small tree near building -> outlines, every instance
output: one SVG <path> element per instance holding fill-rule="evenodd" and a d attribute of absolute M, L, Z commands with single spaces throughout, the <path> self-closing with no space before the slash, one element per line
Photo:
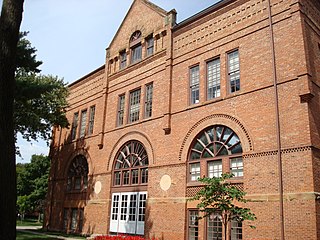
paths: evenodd
<path fill-rule="evenodd" d="M 245 220 L 255 221 L 256 217 L 249 208 L 239 206 L 239 203 L 245 203 L 248 201 L 244 198 L 246 193 L 230 183 L 228 180 L 233 177 L 233 174 L 225 173 L 220 177 L 206 178 L 208 177 L 201 178 L 197 180 L 204 184 L 204 186 L 196 195 L 188 201 L 199 201 L 197 207 L 200 211 L 204 213 L 203 217 L 198 218 L 204 218 L 209 217 L 218 212 L 221 213 L 221 223 L 222 221 L 224 232 L 223 230 L 225 240 L 231 240 L 231 235 L 230 226 L 232 221 L 236 221 L 241 223 Z M 255 227 L 250 225 L 253 229 Z"/>

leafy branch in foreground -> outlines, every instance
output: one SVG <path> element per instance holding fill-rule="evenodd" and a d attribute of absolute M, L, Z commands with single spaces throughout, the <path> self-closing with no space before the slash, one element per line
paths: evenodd
<path fill-rule="evenodd" d="M 230 231 L 228 231 L 228 227 L 230 227 L 230 222 L 233 220 L 238 222 L 242 222 L 246 220 L 254 221 L 256 218 L 255 214 L 248 208 L 243 207 L 239 206 L 239 203 L 245 203 L 248 201 L 244 198 L 246 193 L 230 183 L 229 179 L 233 177 L 233 174 L 225 173 L 221 177 L 217 177 L 209 178 L 207 177 L 198 179 L 204 186 L 195 196 L 189 199 L 189 201 L 199 201 L 197 207 L 200 211 L 204 213 L 203 217 L 209 217 L 217 213 L 221 214 L 221 221 L 224 227 L 224 239 L 230 239 Z M 250 227 L 254 228 L 253 226 Z"/>

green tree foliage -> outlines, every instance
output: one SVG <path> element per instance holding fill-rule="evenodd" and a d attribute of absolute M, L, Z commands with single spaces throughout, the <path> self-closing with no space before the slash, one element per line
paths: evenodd
<path fill-rule="evenodd" d="M 50 166 L 50 161 L 49 157 L 41 155 L 32 155 L 31 162 L 24 164 L 17 164 L 16 168 L 17 176 L 17 205 L 18 209 L 21 214 L 30 213 L 36 211 L 42 213 L 43 211 L 43 204 L 45 200 L 48 187 L 48 181 Z"/>
<path fill-rule="evenodd" d="M 16 84 L 14 104 L 14 115 L 15 133 L 16 135 L 19 131 L 26 140 L 36 140 L 39 136 L 45 140 L 50 140 L 52 126 L 57 125 L 63 127 L 68 127 L 69 124 L 65 115 L 65 109 L 67 106 L 66 98 L 68 94 L 67 88 L 62 79 L 49 75 L 41 75 L 38 67 L 43 63 L 36 60 L 36 50 L 26 38 L 27 33 L 25 32 L 20 34 L 17 52 L 17 62 L 15 76 Z"/>
<path fill-rule="evenodd" d="M 188 200 L 191 201 L 197 200 L 200 201 L 197 206 L 200 211 L 204 213 L 204 217 L 208 217 L 212 214 L 218 211 L 221 212 L 222 222 L 224 229 L 224 239 L 230 239 L 228 228 L 230 224 L 231 220 L 235 220 L 239 222 L 246 220 L 250 220 L 252 221 L 256 219 L 255 213 L 254 215 L 249 208 L 239 206 L 239 203 L 245 203 L 248 201 L 244 198 L 246 193 L 230 183 L 228 180 L 234 176 L 228 173 L 224 173 L 221 177 L 206 178 L 208 177 L 198 179 L 204 186 L 196 195 Z"/>

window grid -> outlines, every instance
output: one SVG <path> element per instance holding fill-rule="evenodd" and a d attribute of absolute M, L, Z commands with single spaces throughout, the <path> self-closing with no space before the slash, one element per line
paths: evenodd
<path fill-rule="evenodd" d="M 84 190 L 87 188 L 88 180 L 88 164 L 86 158 L 82 155 L 77 155 L 73 160 L 70 165 L 68 172 L 67 185 L 67 191 L 73 191 L 71 190 L 79 191 Z"/>
<path fill-rule="evenodd" d="M 78 209 L 72 209 L 71 220 L 70 230 L 75 231 L 76 231 L 77 227 L 78 213 Z"/>
<path fill-rule="evenodd" d="M 84 217 L 84 209 L 82 208 L 80 209 L 79 210 L 79 215 L 78 230 L 80 232 L 82 232 Z"/>
<path fill-rule="evenodd" d="M 140 42 L 138 45 L 132 47 L 131 50 L 131 63 L 133 64 L 141 60 L 142 58 L 142 46 Z"/>
<path fill-rule="evenodd" d="M 128 195 L 124 195 L 120 196 L 122 197 L 121 205 L 120 220 L 126 220 L 127 212 L 127 205 Z"/>
<path fill-rule="evenodd" d="M 146 41 L 147 49 L 146 53 L 147 51 L 147 56 L 149 56 L 153 54 L 154 50 L 154 38 L 151 36 L 147 38 Z"/>
<path fill-rule="evenodd" d="M 190 175 L 191 179 L 189 180 L 193 181 L 197 181 L 198 179 L 199 177 L 200 179 L 200 163 L 192 163 L 194 164 L 190 164 Z"/>
<path fill-rule="evenodd" d="M 228 53 L 228 71 L 230 87 L 230 92 L 232 93 L 240 90 L 240 71 L 239 54 L 238 50 Z"/>
<path fill-rule="evenodd" d="M 88 133 L 88 135 L 92 135 L 93 134 L 94 124 L 95 110 L 95 106 L 91 106 L 90 108 L 89 117 Z"/>
<path fill-rule="evenodd" d="M 130 176 L 130 172 L 128 171 L 123 171 L 123 185 L 128 185 L 129 183 Z"/>
<path fill-rule="evenodd" d="M 231 159 L 230 168 L 231 173 L 234 174 L 235 177 L 243 177 L 243 161 L 241 157 L 237 158 L 233 158 Z"/>
<path fill-rule="evenodd" d="M 188 223 L 189 227 L 188 238 L 190 240 L 198 240 L 198 235 L 199 237 L 198 230 L 198 216 L 199 218 L 198 211 L 196 210 L 189 210 L 189 214 Z"/>
<path fill-rule="evenodd" d="M 239 222 L 235 220 L 232 220 L 231 223 L 231 240 L 240 240 L 244 239 L 242 237 L 242 222 Z"/>
<path fill-rule="evenodd" d="M 209 100 L 215 98 L 220 97 L 220 58 L 207 62 L 207 99 Z"/>
<path fill-rule="evenodd" d="M 118 109 L 117 126 L 122 126 L 124 121 L 124 114 L 125 100 L 125 96 L 124 94 L 119 96 Z"/>
<path fill-rule="evenodd" d="M 222 170 L 222 160 L 218 160 L 214 161 L 208 162 L 208 177 L 212 178 L 215 177 L 221 177 L 223 171 Z"/>
<path fill-rule="evenodd" d="M 152 108 L 153 92 L 153 85 L 152 83 L 147 85 L 146 86 L 146 93 L 145 110 L 145 118 L 148 118 L 152 116 Z"/>
<path fill-rule="evenodd" d="M 112 220 L 116 220 L 118 219 L 118 215 L 119 201 L 120 196 L 118 195 L 114 195 L 113 199 L 112 210 Z"/>
<path fill-rule="evenodd" d="M 127 56 L 126 51 L 122 51 L 121 53 L 120 51 L 120 64 L 119 66 L 120 70 L 126 67 L 127 63 L 126 64 L 127 58 Z"/>
<path fill-rule="evenodd" d="M 130 93 L 130 102 L 129 123 L 131 123 L 139 120 L 140 106 L 141 88 Z"/>
<path fill-rule="evenodd" d="M 190 104 L 194 104 L 199 103 L 199 77 L 200 79 L 199 72 L 199 66 L 195 66 L 191 68 L 190 68 L 189 72 L 190 88 Z"/>
<path fill-rule="evenodd" d="M 87 110 L 83 110 L 81 113 L 80 129 L 80 135 L 79 133 L 80 138 L 85 136 L 86 124 L 87 114 Z"/>
<path fill-rule="evenodd" d="M 146 199 L 146 194 L 140 194 L 139 197 L 139 206 L 138 221 L 145 221 L 145 215 Z"/>
<path fill-rule="evenodd" d="M 208 217 L 207 222 L 207 240 L 222 240 L 222 231 L 223 227 L 222 225 L 221 214 L 219 213 L 213 213 Z"/>
<path fill-rule="evenodd" d="M 69 209 L 65 208 L 63 214 L 64 218 L 63 216 L 63 230 L 65 230 L 66 231 L 68 227 L 68 221 Z"/>
<path fill-rule="evenodd" d="M 129 214 L 129 221 L 136 221 L 136 216 L 137 200 L 137 196 L 136 194 L 133 194 L 131 195 L 130 196 Z"/>
<path fill-rule="evenodd" d="M 148 169 L 147 168 L 145 169 L 141 169 L 141 183 L 143 184 L 148 182 Z"/>
<path fill-rule="evenodd" d="M 77 129 L 78 125 L 78 121 L 79 113 L 77 112 L 75 113 L 74 114 L 72 126 L 71 134 L 71 138 L 73 141 L 76 137 Z"/>

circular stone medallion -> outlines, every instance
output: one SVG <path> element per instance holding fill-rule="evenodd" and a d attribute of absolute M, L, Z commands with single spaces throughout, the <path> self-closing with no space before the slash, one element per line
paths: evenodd
<path fill-rule="evenodd" d="M 102 186 L 101 182 L 99 181 L 98 180 L 95 184 L 94 188 L 94 192 L 97 194 L 99 194 L 101 190 Z"/>
<path fill-rule="evenodd" d="M 163 191 L 167 191 L 171 186 L 172 180 L 171 182 L 171 177 L 168 175 L 163 175 L 160 181 L 160 186 Z"/>

